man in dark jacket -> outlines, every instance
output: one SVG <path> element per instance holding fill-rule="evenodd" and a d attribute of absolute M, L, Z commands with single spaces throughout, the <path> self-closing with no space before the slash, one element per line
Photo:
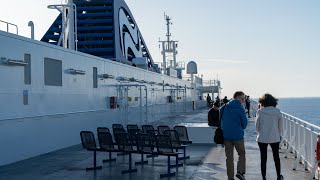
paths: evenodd
<path fill-rule="evenodd" d="M 251 118 L 250 113 L 250 101 L 249 96 L 246 96 L 245 102 L 248 115 L 248 118 Z"/>
<path fill-rule="evenodd" d="M 226 104 L 230 101 L 226 98 L 228 97 L 226 95 L 222 101 L 223 101 L 223 104 Z"/>
<path fill-rule="evenodd" d="M 207 100 L 206 98 L 207 102 L 207 106 L 210 107 L 211 107 L 211 105 L 212 101 L 211 103 L 212 100 L 208 92 L 207 96 Z"/>
<path fill-rule="evenodd" d="M 244 142 L 244 130 L 247 125 L 247 119 L 245 111 L 241 104 L 245 102 L 245 94 L 241 91 L 236 91 L 233 97 L 235 99 L 231 101 L 225 105 L 223 110 L 224 112 L 222 116 L 222 125 L 224 137 L 224 141 L 226 157 L 227 175 L 229 180 L 234 180 L 234 161 L 233 152 L 235 147 L 237 152 L 238 152 L 239 158 L 237 166 L 237 172 L 236 177 L 241 180 L 245 180 L 244 176 L 246 169 L 246 162 Z"/>
<path fill-rule="evenodd" d="M 217 102 L 215 102 L 213 106 L 208 113 L 208 125 L 210 126 L 219 127 L 220 125 L 220 120 L 219 107 L 219 103 Z"/>

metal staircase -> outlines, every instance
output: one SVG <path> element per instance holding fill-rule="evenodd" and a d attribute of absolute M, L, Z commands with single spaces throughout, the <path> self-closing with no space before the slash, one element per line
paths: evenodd
<path fill-rule="evenodd" d="M 86 1 L 74 0 L 74 4 L 76 5 L 77 9 L 77 45 L 78 51 L 104 58 L 115 58 L 114 33 L 114 23 L 113 0 L 104 0 Z M 62 21 L 62 17 L 61 13 L 56 19 L 48 30 L 42 38 L 41 41 L 56 45 L 58 44 L 59 38 L 61 34 Z"/>

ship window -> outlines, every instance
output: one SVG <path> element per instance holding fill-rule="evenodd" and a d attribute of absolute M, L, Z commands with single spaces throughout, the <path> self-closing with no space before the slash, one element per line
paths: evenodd
<path fill-rule="evenodd" d="M 48 58 L 44 58 L 44 75 L 45 85 L 52 86 L 62 86 L 62 61 Z"/>
<path fill-rule="evenodd" d="M 97 73 L 97 67 L 93 67 L 93 88 L 97 88 L 98 87 L 98 83 L 97 80 L 98 82 Z"/>
<path fill-rule="evenodd" d="M 29 54 L 25 54 L 24 57 L 24 62 L 25 62 L 28 64 L 24 66 L 24 83 L 27 84 L 31 84 L 31 55 Z"/>

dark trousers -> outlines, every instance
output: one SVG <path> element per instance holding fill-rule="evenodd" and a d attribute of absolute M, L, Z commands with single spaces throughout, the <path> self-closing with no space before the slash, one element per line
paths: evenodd
<path fill-rule="evenodd" d="M 238 157 L 237 172 L 240 172 L 245 173 L 246 171 L 246 160 L 245 151 L 244 140 L 236 141 L 229 141 L 225 140 L 224 143 L 225 147 L 226 161 L 227 173 L 228 179 L 234 179 L 234 147 L 238 153 Z"/>
<path fill-rule="evenodd" d="M 245 108 L 247 108 L 247 112 L 249 118 L 250 116 L 250 105 Z"/>
<path fill-rule="evenodd" d="M 267 150 L 268 144 L 266 143 L 262 143 L 258 142 L 259 148 L 260 148 L 261 164 L 261 173 L 263 178 L 267 177 L 266 176 L 266 172 L 267 158 Z M 281 167 L 279 155 L 279 146 L 280 142 L 276 142 L 278 143 L 270 143 L 271 149 L 272 147 L 273 156 L 278 178 L 281 174 Z"/>

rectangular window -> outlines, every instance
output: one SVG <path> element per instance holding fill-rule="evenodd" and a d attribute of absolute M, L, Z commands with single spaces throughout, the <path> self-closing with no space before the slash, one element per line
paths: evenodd
<path fill-rule="evenodd" d="M 98 77 L 97 72 L 97 67 L 93 67 L 93 88 L 97 88 L 98 86 L 98 80 L 97 75 Z"/>
<path fill-rule="evenodd" d="M 27 84 L 31 84 L 31 55 L 29 54 L 25 54 L 24 57 L 24 62 L 25 62 L 28 64 L 24 66 L 24 83 Z"/>
<path fill-rule="evenodd" d="M 45 85 L 52 86 L 62 86 L 62 61 L 48 58 L 44 58 L 44 75 Z"/>

